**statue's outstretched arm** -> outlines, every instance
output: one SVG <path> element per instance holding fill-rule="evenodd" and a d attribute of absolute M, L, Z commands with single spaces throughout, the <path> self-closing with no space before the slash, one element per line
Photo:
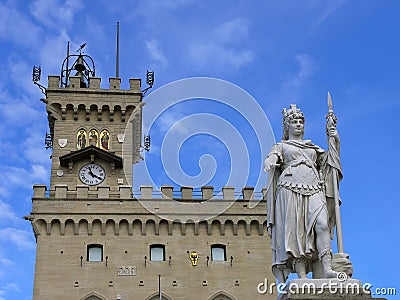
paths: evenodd
<path fill-rule="evenodd" d="M 272 152 L 264 161 L 264 172 L 268 172 L 270 171 L 272 167 L 277 166 L 277 163 L 279 159 L 277 155 L 273 153 Z"/>

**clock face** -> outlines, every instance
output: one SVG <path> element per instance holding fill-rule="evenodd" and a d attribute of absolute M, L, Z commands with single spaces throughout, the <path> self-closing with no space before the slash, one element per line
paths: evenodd
<path fill-rule="evenodd" d="M 94 164 L 87 164 L 80 169 L 79 173 L 79 177 L 81 181 L 85 184 L 90 185 L 97 185 L 104 181 L 106 175 L 104 170 L 100 165 Z"/>

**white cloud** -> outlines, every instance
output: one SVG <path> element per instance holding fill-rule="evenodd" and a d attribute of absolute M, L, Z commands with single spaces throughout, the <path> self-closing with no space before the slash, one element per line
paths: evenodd
<path fill-rule="evenodd" d="M 8 259 L 3 257 L 4 258 L 0 258 L 0 264 L 4 266 L 10 266 L 14 265 L 13 261 L 12 261 Z"/>
<path fill-rule="evenodd" d="M 26 139 L 21 143 L 21 147 L 25 158 L 32 163 L 42 164 L 47 165 L 52 161 L 50 159 L 51 151 L 45 149 L 44 144 L 44 132 L 37 131 L 29 133 Z"/>
<path fill-rule="evenodd" d="M 40 63 L 43 67 L 42 69 L 42 73 L 46 77 L 41 79 L 47 79 L 47 74 L 54 75 L 60 75 L 61 65 L 66 56 L 67 50 L 67 43 L 70 39 L 69 35 L 65 30 L 61 30 L 57 35 L 50 36 L 46 36 L 44 40 L 42 40 L 42 46 L 38 54 Z M 71 52 L 73 52 L 80 46 L 73 46 L 71 42 Z"/>
<path fill-rule="evenodd" d="M 199 4 L 193 0 L 165 0 L 161 1 L 157 0 L 144 0 L 140 1 L 134 0 L 131 6 L 133 12 L 130 12 L 129 16 L 136 16 L 140 15 L 142 17 L 148 17 L 152 18 L 156 15 L 163 14 L 167 11 L 175 11 L 184 8 L 193 4 Z M 110 6 L 110 10 L 111 10 L 120 14 L 127 11 L 122 10 L 127 6 L 121 6 L 119 7 L 115 5 L 109 5 L 110 3 L 108 0 L 106 5 Z M 151 11 L 151 14 L 147 13 Z"/>
<path fill-rule="evenodd" d="M 40 31 L 39 27 L 29 20 L 27 16 L 19 12 L 14 8 L 9 5 L 13 1 L 9 1 L 7 6 L 3 2 L 0 12 L 0 38 L 10 40 L 18 45 L 21 45 L 25 47 L 31 47 L 37 44 L 40 39 Z"/>
<path fill-rule="evenodd" d="M 185 130 L 186 129 L 181 126 L 179 126 L 179 120 L 180 120 L 186 115 L 180 112 L 174 112 L 170 111 L 172 112 L 166 112 L 158 118 L 156 123 L 158 127 L 161 132 L 165 132 L 171 129 L 172 126 L 174 126 L 174 131 L 180 131 L 184 134 Z"/>
<path fill-rule="evenodd" d="M 18 101 L 18 99 L 14 99 L 10 98 L 4 100 L 4 101 L 0 106 L 0 114 L 3 123 L 21 128 L 23 127 L 32 126 L 32 124 L 37 124 L 37 120 L 41 120 L 42 117 L 41 112 L 31 107 L 33 106 L 27 104 L 22 101 Z M 12 105 L 12 109 L 10 109 L 10 105 Z M 4 103 L 5 101 L 10 103 Z"/>
<path fill-rule="evenodd" d="M 190 0 L 165 0 L 163 1 L 153 1 L 153 3 L 159 6 L 161 3 L 161 6 L 168 8 L 173 10 L 181 8 L 191 4 L 195 2 L 196 1 Z"/>
<path fill-rule="evenodd" d="M 162 65 L 160 66 L 165 66 L 167 64 L 167 60 L 161 49 L 157 41 L 153 39 L 151 39 L 146 41 L 146 47 L 150 56 L 151 59 L 157 63 L 159 63 Z"/>
<path fill-rule="evenodd" d="M 27 251 L 34 250 L 35 248 L 35 244 L 32 240 L 32 232 L 28 232 L 28 231 L 10 227 L 6 227 L 8 228 L 4 228 L 0 229 L 0 242 L 4 245 L 5 242 L 10 243 L 10 242 L 14 244 L 16 246 L 18 251 Z"/>
<path fill-rule="evenodd" d="M 236 50 L 236 49 L 216 44 L 208 44 L 201 43 L 199 44 L 193 44 L 190 49 L 190 53 L 200 68 L 204 68 L 208 69 L 216 66 L 219 67 L 225 67 L 237 69 L 246 64 L 250 62 L 254 59 L 254 53 L 250 50 Z"/>
<path fill-rule="evenodd" d="M 3 286 L 2 285 L 2 290 L 11 291 L 21 292 L 21 290 L 18 285 L 19 284 L 13 283 L 8 283 Z"/>
<path fill-rule="evenodd" d="M 208 33 L 190 44 L 188 51 L 193 61 L 201 69 L 205 68 L 209 69 L 215 67 L 233 68 L 237 69 L 248 63 L 252 62 L 255 57 L 253 50 L 248 47 L 247 41 L 249 29 L 249 23 L 246 19 L 240 18 L 236 18 L 223 23 L 220 26 L 213 30 L 204 30 Z"/>
<path fill-rule="evenodd" d="M 69 0 L 63 1 L 57 0 L 38 0 L 33 2 L 30 7 L 32 15 L 36 16 L 36 19 L 46 26 L 50 27 L 54 27 L 67 28 L 73 25 L 74 20 L 74 16 L 76 12 L 83 8 L 83 1 L 77 0 Z"/>
<path fill-rule="evenodd" d="M 315 72 L 316 67 L 312 57 L 306 54 L 299 54 L 295 57 L 295 61 L 297 62 L 299 70 L 296 73 L 293 77 L 284 82 L 284 88 L 296 88 L 301 86 L 304 82 L 306 80 Z"/>
<path fill-rule="evenodd" d="M 313 31 L 315 30 L 324 22 L 341 7 L 347 0 L 338 0 L 336 1 L 329 2 L 329 5 L 326 10 L 324 10 L 322 14 L 319 17 L 314 24 L 313 28 L 310 30 Z"/>
<path fill-rule="evenodd" d="M 11 207 L 8 203 L 4 202 L 0 199 L 0 211 L 1 213 L 0 224 L 5 223 L 3 224 L 10 222 L 16 222 L 20 221 L 20 220 Z"/>
<path fill-rule="evenodd" d="M 15 55 L 11 55 L 8 60 L 8 64 L 7 68 L 8 72 L 6 80 L 8 79 L 12 79 L 13 84 L 20 92 L 25 93 L 29 95 L 30 99 L 25 99 L 31 102 L 34 98 L 37 102 L 38 100 L 37 98 L 39 90 L 37 86 L 33 84 L 32 79 L 32 70 L 33 66 L 27 63 L 27 61 L 21 60 L 20 57 L 15 57 Z"/>
<path fill-rule="evenodd" d="M 245 19 L 241 18 L 238 18 L 222 23 L 222 25 L 216 29 L 216 36 L 220 42 L 231 44 L 235 44 L 240 43 L 241 39 L 247 38 L 248 34 L 249 26 L 249 22 Z"/>
<path fill-rule="evenodd" d="M 31 177 L 32 179 L 41 180 L 41 182 L 46 182 L 49 177 L 49 174 L 47 169 L 42 165 L 38 165 L 32 164 L 31 167 L 33 172 L 31 175 Z"/>
<path fill-rule="evenodd" d="M 49 176 L 49 172 L 45 167 L 41 165 L 36 165 L 34 164 L 30 166 L 30 169 L 20 168 L 21 167 L 1 166 L 0 171 L 1 184 L 5 186 L 5 187 L 9 186 L 20 187 L 28 189 L 31 189 L 34 183 L 42 183 L 47 182 Z"/>

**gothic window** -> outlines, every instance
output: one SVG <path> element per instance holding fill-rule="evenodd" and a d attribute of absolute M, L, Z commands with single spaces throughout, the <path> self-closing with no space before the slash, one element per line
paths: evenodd
<path fill-rule="evenodd" d="M 160 244 L 155 244 L 150 246 L 150 261 L 165 261 L 165 246 Z"/>
<path fill-rule="evenodd" d="M 85 148 L 87 145 L 88 138 L 87 137 L 87 133 L 85 129 L 81 128 L 79 130 L 77 134 L 77 150 Z"/>
<path fill-rule="evenodd" d="M 225 245 L 219 244 L 215 244 L 211 246 L 211 257 L 212 261 L 226 261 L 226 249 Z"/>
<path fill-rule="evenodd" d="M 101 131 L 100 138 L 100 148 L 104 150 L 109 150 L 110 146 L 110 134 L 108 130 L 105 129 Z"/>
<path fill-rule="evenodd" d="M 93 145 L 97 147 L 99 146 L 99 135 L 97 131 L 98 130 L 92 129 L 89 132 L 89 145 Z"/>
<path fill-rule="evenodd" d="M 92 244 L 87 246 L 87 261 L 94 262 L 99 262 L 103 261 L 103 246 L 98 244 Z"/>

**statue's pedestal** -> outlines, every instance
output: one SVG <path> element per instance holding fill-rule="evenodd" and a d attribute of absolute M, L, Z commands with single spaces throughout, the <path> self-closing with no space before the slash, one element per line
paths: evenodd
<path fill-rule="evenodd" d="M 306 300 L 321 300 L 325 299 L 334 300 L 339 299 L 343 300 L 352 299 L 356 300 L 373 299 L 370 292 L 362 285 L 361 281 L 352 278 L 342 281 L 335 278 L 331 279 L 296 279 L 289 281 L 283 291 L 278 298 L 278 300 L 289 300 L 293 299 Z M 373 298 L 376 299 L 385 299 L 383 298 Z"/>

